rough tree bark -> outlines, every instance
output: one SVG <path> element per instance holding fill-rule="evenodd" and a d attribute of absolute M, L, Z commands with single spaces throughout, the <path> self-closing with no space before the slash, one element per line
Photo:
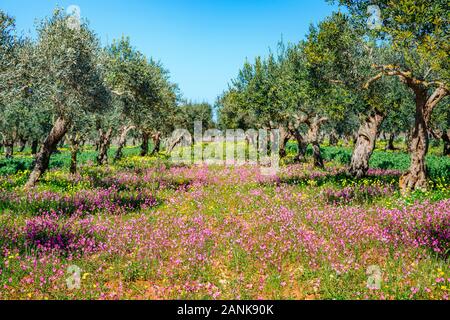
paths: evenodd
<path fill-rule="evenodd" d="M 22 138 L 20 138 L 19 141 L 19 152 L 23 152 L 26 146 L 26 141 L 27 143 L 26 139 Z"/>
<path fill-rule="evenodd" d="M 114 160 L 115 161 L 116 161 L 120 160 L 123 156 L 123 149 L 125 146 L 127 136 L 128 132 L 134 128 L 134 126 L 123 126 L 120 134 L 118 144 L 118 148 L 115 155 Z"/>
<path fill-rule="evenodd" d="M 74 175 L 77 171 L 77 157 L 80 147 L 80 138 L 78 134 L 75 134 L 70 137 L 69 138 L 71 156 L 70 173 Z"/>
<path fill-rule="evenodd" d="M 441 86 L 435 90 L 431 96 L 428 96 L 428 88 L 414 84 L 410 86 L 414 89 L 416 105 L 415 124 L 410 141 L 409 148 L 411 155 L 411 164 L 409 170 L 400 177 L 400 190 L 404 193 L 417 189 L 427 189 L 427 175 L 425 159 L 429 147 L 428 124 L 430 120 L 432 111 L 439 101 L 443 99 L 449 93 L 445 87 Z"/>
<path fill-rule="evenodd" d="M 34 168 L 24 188 L 29 188 L 34 187 L 41 176 L 48 168 L 50 157 L 52 153 L 56 146 L 66 133 L 69 127 L 69 122 L 60 116 L 55 122 L 52 129 L 42 145 L 40 150 L 36 157 L 35 164 Z"/>
<path fill-rule="evenodd" d="M 443 150 L 443 155 L 445 156 L 449 156 L 450 154 L 450 130 L 445 130 L 442 135 L 442 139 L 444 143 Z"/>
<path fill-rule="evenodd" d="M 154 147 L 153 148 L 151 155 L 155 155 L 159 153 L 160 152 L 161 144 L 161 134 L 160 132 L 156 132 L 156 133 L 152 135 L 152 139 Z"/>
<path fill-rule="evenodd" d="M 329 120 L 326 117 L 320 118 L 316 116 L 310 120 L 307 120 L 306 123 L 309 128 L 307 136 L 307 141 L 312 145 L 313 151 L 314 166 L 320 168 L 324 168 L 324 164 L 323 159 L 321 154 L 319 138 L 320 129 L 323 123 Z"/>
<path fill-rule="evenodd" d="M 329 142 L 330 146 L 337 146 L 338 142 L 338 138 L 335 132 L 334 131 L 330 133 L 329 138 Z"/>
<path fill-rule="evenodd" d="M 13 157 L 14 149 L 14 143 L 13 139 L 11 139 L 5 138 L 3 141 L 4 150 L 5 158 L 9 159 Z"/>
<path fill-rule="evenodd" d="M 364 121 L 360 126 L 358 133 L 358 137 L 355 145 L 350 164 L 349 173 L 356 178 L 360 178 L 366 175 L 369 168 L 369 161 L 375 147 L 378 131 L 378 130 L 386 116 L 384 113 L 375 110 L 368 115 Z"/>
<path fill-rule="evenodd" d="M 396 139 L 396 134 L 393 132 L 391 132 L 389 136 L 387 144 L 385 150 L 391 151 L 395 151 L 396 149 L 394 145 L 395 137 Z"/>
<path fill-rule="evenodd" d="M 279 128 L 280 138 L 279 155 L 282 159 L 283 158 L 287 155 L 286 149 L 286 146 L 290 138 L 290 134 L 288 130 L 283 126 L 280 126 Z"/>
<path fill-rule="evenodd" d="M 97 159 L 97 164 L 100 165 L 106 164 L 108 161 L 108 151 L 110 146 L 112 134 L 112 128 L 109 128 L 106 132 L 99 128 L 98 152 Z"/>
<path fill-rule="evenodd" d="M 305 162 L 305 158 L 307 146 L 307 143 L 305 139 L 302 135 L 298 130 L 292 130 L 291 133 L 297 143 L 297 153 L 294 159 L 295 162 Z"/>
<path fill-rule="evenodd" d="M 168 145 L 167 150 L 167 154 L 169 154 L 170 155 L 177 145 L 184 141 L 182 140 L 188 141 L 188 139 L 185 140 L 185 138 L 184 134 L 180 134 L 180 135 L 171 141 Z M 192 143 L 192 141 L 189 141 L 189 143 Z"/>
<path fill-rule="evenodd" d="M 36 155 L 38 150 L 38 142 L 37 140 L 33 140 L 31 146 L 31 151 L 32 155 Z"/>
<path fill-rule="evenodd" d="M 148 154 L 149 142 L 150 135 L 146 132 L 143 132 L 142 135 L 141 151 L 140 155 L 142 156 L 146 156 Z"/>
<path fill-rule="evenodd" d="M 351 141 L 352 141 L 353 146 L 355 146 L 358 140 L 359 136 L 357 132 L 356 132 L 354 133 L 353 133 Z"/>
<path fill-rule="evenodd" d="M 312 142 L 313 152 L 314 166 L 320 168 L 324 168 L 323 157 L 322 159 L 320 148 L 320 144 L 316 142 L 314 142 L 313 144 Z"/>

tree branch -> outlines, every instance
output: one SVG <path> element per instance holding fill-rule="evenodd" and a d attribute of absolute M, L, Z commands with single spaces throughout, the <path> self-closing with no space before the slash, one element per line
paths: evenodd
<path fill-rule="evenodd" d="M 411 71 L 404 71 L 400 69 L 400 67 L 392 65 L 385 65 L 379 66 L 375 65 L 374 68 L 382 71 L 378 74 L 371 78 L 364 84 L 363 88 L 368 89 L 370 85 L 374 82 L 379 80 L 384 76 L 396 76 L 398 77 L 409 86 L 413 88 L 423 87 L 427 89 L 433 86 L 438 86 L 446 88 L 445 84 L 439 81 L 435 81 L 427 82 L 428 81 L 418 79 L 412 75 Z"/>

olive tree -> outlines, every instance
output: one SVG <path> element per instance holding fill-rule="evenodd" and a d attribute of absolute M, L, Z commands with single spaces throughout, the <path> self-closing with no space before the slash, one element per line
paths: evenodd
<path fill-rule="evenodd" d="M 50 156 L 69 129 L 73 120 L 81 114 L 89 112 L 102 112 L 110 106 L 110 94 L 105 85 L 99 63 L 99 54 L 100 50 L 98 40 L 86 23 L 80 23 L 79 28 L 74 28 L 62 10 L 56 9 L 52 16 L 43 20 L 38 26 L 37 56 L 38 82 L 36 89 L 45 101 L 51 108 L 53 119 L 53 126 L 43 143 L 39 152 L 36 157 L 35 166 L 25 187 L 33 187 L 48 167 Z"/>
<path fill-rule="evenodd" d="M 365 35 L 365 31 L 348 16 L 340 12 L 334 14 L 320 23 L 317 28 L 312 28 L 309 36 L 306 50 L 309 62 L 318 77 L 335 85 L 348 94 L 347 105 L 360 119 L 360 124 L 357 135 L 349 169 L 350 174 L 356 177 L 365 176 L 369 168 L 369 161 L 374 149 L 380 129 L 389 112 L 395 111 L 399 106 L 398 100 L 403 100 L 408 103 L 409 97 L 402 88 L 398 79 L 383 79 L 372 86 L 368 85 L 372 78 L 375 64 L 384 63 L 389 60 L 399 60 L 398 55 L 393 50 L 389 43 L 383 43 L 377 44 L 371 36 Z"/>
<path fill-rule="evenodd" d="M 427 173 L 425 159 L 429 144 L 429 127 L 433 112 L 437 105 L 449 94 L 450 62 L 449 56 L 450 46 L 448 39 L 449 29 L 448 0 L 436 0 L 431 2 L 426 0 L 410 1 L 366 0 L 339 0 L 338 2 L 347 7 L 355 22 L 363 25 L 367 22 L 369 5 L 377 5 L 380 10 L 380 24 L 373 32 L 379 39 L 390 42 L 394 51 L 402 58 L 373 65 L 374 73 L 365 85 L 366 89 L 386 77 L 396 77 L 414 94 L 415 106 L 415 119 L 409 144 L 411 159 L 410 169 L 400 178 L 400 185 L 403 192 L 427 188 Z"/>

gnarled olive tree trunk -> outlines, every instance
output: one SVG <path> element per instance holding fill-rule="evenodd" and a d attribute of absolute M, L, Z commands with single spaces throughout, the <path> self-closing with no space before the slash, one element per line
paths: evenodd
<path fill-rule="evenodd" d="M 306 122 L 309 128 L 307 137 L 307 141 L 312 145 L 313 151 L 314 166 L 320 168 L 324 168 L 324 164 L 323 159 L 321 154 L 319 138 L 320 130 L 321 127 L 324 122 L 328 121 L 328 118 L 319 118 L 319 116 L 315 116 L 314 118 Z"/>
<path fill-rule="evenodd" d="M 27 143 L 26 139 L 22 138 L 20 138 L 19 141 L 19 152 L 23 152 L 26 146 L 26 141 Z"/>
<path fill-rule="evenodd" d="M 338 138 L 335 132 L 333 131 L 332 131 L 329 136 L 329 145 L 332 146 L 337 146 L 338 142 Z"/>
<path fill-rule="evenodd" d="M 81 140 L 78 134 L 75 134 L 70 137 L 69 138 L 71 156 L 70 173 L 74 175 L 77 171 L 77 158 L 80 147 L 80 140 Z"/>
<path fill-rule="evenodd" d="M 34 168 L 24 188 L 29 188 L 34 187 L 41 176 L 48 168 L 51 154 L 55 150 L 57 145 L 65 135 L 69 127 L 70 122 L 60 116 L 54 124 L 49 134 L 42 145 L 40 150 L 36 157 L 35 164 Z"/>
<path fill-rule="evenodd" d="M 355 177 L 360 178 L 366 175 L 369 168 L 369 161 L 375 147 L 378 131 L 382 123 L 386 116 L 387 115 L 383 113 L 378 111 L 374 111 L 367 116 L 365 120 L 360 126 L 357 136 L 356 142 L 352 156 L 349 171 L 350 174 Z"/>
<path fill-rule="evenodd" d="M 191 144 L 192 144 L 192 139 L 190 136 L 186 137 L 185 134 L 187 133 L 183 132 L 181 132 L 177 135 L 179 136 L 173 136 L 168 140 L 166 149 L 166 153 L 170 155 L 177 145 L 184 143 Z"/>
<path fill-rule="evenodd" d="M 295 139 L 297 143 L 297 153 L 294 159 L 295 162 L 304 162 L 305 160 L 306 151 L 307 147 L 307 143 L 305 139 L 302 135 L 298 130 L 292 130 L 291 133 L 292 135 Z"/>
<path fill-rule="evenodd" d="M 396 135 L 395 133 L 391 132 L 389 136 L 387 144 L 385 150 L 391 151 L 395 151 L 396 149 L 394 145 L 394 143 Z"/>
<path fill-rule="evenodd" d="M 279 151 L 279 155 L 282 159 L 283 158 L 287 155 L 286 149 L 286 146 L 290 138 L 290 134 L 288 130 L 283 126 L 281 126 L 279 127 L 279 131 L 280 137 L 279 135 L 280 140 Z"/>
<path fill-rule="evenodd" d="M 112 128 L 109 128 L 106 132 L 101 129 L 99 129 L 99 134 L 98 147 L 97 164 L 100 165 L 106 164 L 108 161 L 108 151 L 110 146 L 112 134 Z"/>
<path fill-rule="evenodd" d="M 428 96 L 428 88 L 414 84 L 410 87 L 414 89 L 416 105 L 415 124 L 410 140 L 409 149 L 411 156 L 411 164 L 409 170 L 400 177 L 400 190 L 404 193 L 417 189 L 427 189 L 427 175 L 425 159 L 429 147 L 428 124 L 430 120 L 433 109 L 449 92 L 447 88 L 443 86 L 441 86 L 435 90 L 431 96 Z"/>
<path fill-rule="evenodd" d="M 149 142 L 150 137 L 149 133 L 145 132 L 143 132 L 142 135 L 141 151 L 140 155 L 142 156 L 146 156 L 148 154 Z"/>
<path fill-rule="evenodd" d="M 445 130 L 442 135 L 442 139 L 444 144 L 443 149 L 443 155 L 446 156 L 450 155 L 450 130 Z"/>
<path fill-rule="evenodd" d="M 116 161 L 120 160 L 123 156 L 123 149 L 125 146 L 127 136 L 128 132 L 134 128 L 134 126 L 124 126 L 121 128 L 121 132 L 119 138 L 118 144 L 118 148 L 115 155 L 114 160 L 115 161 Z"/>
<path fill-rule="evenodd" d="M 37 140 L 33 140 L 31 146 L 31 151 L 32 155 L 36 155 L 37 154 L 38 146 L 38 142 Z"/>
<path fill-rule="evenodd" d="M 313 152 L 314 166 L 320 168 L 324 168 L 324 164 L 320 148 L 320 144 L 316 142 L 312 143 Z"/>
<path fill-rule="evenodd" d="M 154 147 L 153 148 L 151 155 L 155 155 L 159 153 L 160 152 L 161 144 L 161 134 L 160 132 L 156 132 L 156 133 L 152 135 L 152 139 Z"/>
<path fill-rule="evenodd" d="M 5 158 L 9 159 L 13 157 L 14 147 L 14 141 L 13 139 L 5 138 L 3 141 L 4 150 Z"/>

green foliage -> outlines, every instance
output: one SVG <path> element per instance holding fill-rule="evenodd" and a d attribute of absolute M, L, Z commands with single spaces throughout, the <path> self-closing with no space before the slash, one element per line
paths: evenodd
<path fill-rule="evenodd" d="M 11 159 L 0 158 L 0 176 L 6 176 L 15 174 L 19 172 L 32 170 L 34 161 L 32 157 L 19 155 Z M 68 150 L 63 150 L 62 152 L 52 155 L 50 160 L 49 169 L 68 169 L 70 165 L 70 154 Z M 88 149 L 79 153 L 78 160 L 79 164 L 94 163 L 97 155 L 96 151 Z M 139 148 L 125 148 L 123 152 L 125 156 L 139 155 Z M 114 155 L 116 148 L 114 147 L 108 151 L 110 158 Z"/>
<path fill-rule="evenodd" d="M 29 169 L 31 165 L 31 162 L 24 159 L 4 159 L 0 161 L 0 175 L 11 175 L 15 174 L 20 171 L 24 171 Z"/>
<path fill-rule="evenodd" d="M 450 43 L 448 38 L 450 21 L 448 0 L 401 0 L 397 1 L 385 0 L 333 0 L 329 2 L 336 2 L 347 7 L 355 20 L 367 31 L 366 22 L 368 18 L 367 9 L 369 5 L 378 5 L 381 11 L 382 27 L 371 34 L 383 39 L 387 39 L 392 42 L 393 48 L 403 56 L 403 61 L 408 70 L 413 71 L 417 77 L 427 73 L 430 78 L 430 70 L 434 73 L 434 77 L 440 78 L 449 84 L 449 61 Z"/>
<path fill-rule="evenodd" d="M 198 121 L 202 123 L 203 130 L 214 128 L 215 125 L 213 121 L 213 110 L 211 105 L 207 103 L 199 103 L 187 102 L 177 108 L 174 123 L 175 128 L 180 129 L 184 129 L 188 130 L 193 135 L 194 122 Z"/>
<path fill-rule="evenodd" d="M 148 58 L 132 46 L 129 38 L 123 37 L 113 42 L 110 46 L 105 49 L 104 62 L 106 73 L 105 79 L 110 89 L 113 93 L 115 97 L 114 102 L 115 108 L 110 116 L 116 119 L 106 126 L 113 127 L 117 124 L 120 126 L 129 125 L 133 125 L 144 131 L 154 131 L 167 132 L 171 125 L 175 111 L 175 107 L 177 98 L 177 87 L 169 81 L 169 74 L 160 63 Z"/>
<path fill-rule="evenodd" d="M 93 31 L 83 22 L 79 28 L 71 28 L 68 22 L 68 17 L 58 8 L 51 17 L 43 20 L 38 27 L 37 57 L 39 84 L 37 88 L 46 100 L 50 103 L 55 114 L 69 120 L 76 118 L 80 112 L 101 112 L 109 108 L 110 94 L 104 83 L 100 66 L 99 54 L 100 50 L 99 41 Z"/>

